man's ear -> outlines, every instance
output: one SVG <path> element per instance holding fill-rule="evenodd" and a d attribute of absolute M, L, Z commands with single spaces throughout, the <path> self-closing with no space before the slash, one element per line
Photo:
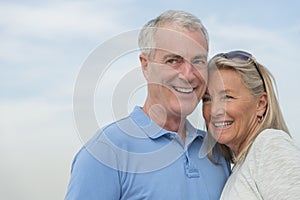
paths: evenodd
<path fill-rule="evenodd" d="M 265 92 L 263 93 L 258 97 L 257 112 L 257 116 L 263 116 L 265 114 L 268 104 L 267 94 Z"/>
<path fill-rule="evenodd" d="M 148 71 L 149 69 L 148 64 L 149 66 L 148 56 L 142 53 L 139 55 L 139 58 L 141 65 L 144 76 L 147 81 L 148 79 Z"/>

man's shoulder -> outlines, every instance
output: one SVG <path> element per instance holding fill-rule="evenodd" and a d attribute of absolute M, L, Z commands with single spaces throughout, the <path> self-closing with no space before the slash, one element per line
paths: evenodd
<path fill-rule="evenodd" d="M 85 146 L 93 146 L 97 144 L 98 143 L 102 143 L 105 141 L 113 141 L 118 143 L 119 140 L 120 142 L 126 140 L 125 138 L 128 136 L 129 130 L 133 130 L 136 126 L 137 125 L 133 125 L 133 123 L 129 116 L 128 116 L 124 118 L 123 118 L 106 125 L 101 128 L 94 134 L 92 138 L 91 138 L 86 142 Z"/>

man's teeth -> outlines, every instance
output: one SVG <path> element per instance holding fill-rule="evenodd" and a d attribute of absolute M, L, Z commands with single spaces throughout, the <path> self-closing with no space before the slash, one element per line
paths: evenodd
<path fill-rule="evenodd" d="M 193 88 L 186 88 L 174 87 L 175 90 L 179 92 L 185 93 L 189 93 L 193 92 Z"/>
<path fill-rule="evenodd" d="M 232 124 L 232 122 L 217 122 L 219 123 L 214 123 L 214 126 L 218 128 L 224 127 L 228 126 Z"/>

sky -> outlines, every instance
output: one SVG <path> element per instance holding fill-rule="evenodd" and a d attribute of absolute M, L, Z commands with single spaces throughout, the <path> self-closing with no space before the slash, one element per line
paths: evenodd
<path fill-rule="evenodd" d="M 242 49 L 251 52 L 259 62 L 266 66 L 273 74 L 276 80 L 279 100 L 282 111 L 295 142 L 300 146 L 300 129 L 297 125 L 300 121 L 299 111 L 300 99 L 299 89 L 300 85 L 300 68 L 297 62 L 300 50 L 300 4 L 298 0 L 274 1 L 268 0 L 264 1 L 256 0 L 245 2 L 238 1 L 194 0 L 190 1 L 172 0 L 159 1 L 121 0 L 56 0 L 24 1 L 16 0 L 6 1 L 0 0 L 0 129 L 0 199 L 25 199 L 31 200 L 38 199 L 51 200 L 64 198 L 69 179 L 72 160 L 75 154 L 96 129 L 128 113 L 136 105 L 142 105 L 145 94 L 145 85 L 140 75 L 135 33 L 149 20 L 170 9 L 183 10 L 191 13 L 199 17 L 208 30 L 210 42 L 210 57 L 217 53 L 237 49 Z M 94 87 L 92 102 L 92 114 L 95 118 L 96 126 L 88 126 L 91 122 L 81 114 L 80 106 L 87 106 L 83 101 L 77 101 L 80 82 L 80 78 L 89 62 L 94 59 L 100 63 L 106 58 L 102 55 L 114 55 L 103 63 L 108 67 L 96 70 Z M 204 126 L 201 122 L 201 106 L 193 116 L 197 126 Z M 131 86 L 130 95 L 121 92 Z M 81 130 L 87 130 L 85 134 Z"/>

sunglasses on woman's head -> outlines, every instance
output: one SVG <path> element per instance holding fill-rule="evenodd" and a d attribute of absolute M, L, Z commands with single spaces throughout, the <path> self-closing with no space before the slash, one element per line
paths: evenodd
<path fill-rule="evenodd" d="M 248 61 L 252 59 L 253 59 L 253 57 L 250 53 L 243 51 L 238 50 L 236 51 L 231 51 L 227 53 L 220 53 L 214 56 L 213 58 L 219 57 L 223 57 L 230 60 L 235 60 Z"/>
<path fill-rule="evenodd" d="M 219 57 L 223 57 L 230 60 L 247 61 L 253 61 L 256 69 L 263 82 L 264 87 L 265 89 L 265 83 L 262 75 L 256 62 L 254 57 L 249 53 L 244 51 L 238 50 L 234 51 L 231 51 L 227 53 L 220 53 L 214 56 L 212 59 Z"/>

